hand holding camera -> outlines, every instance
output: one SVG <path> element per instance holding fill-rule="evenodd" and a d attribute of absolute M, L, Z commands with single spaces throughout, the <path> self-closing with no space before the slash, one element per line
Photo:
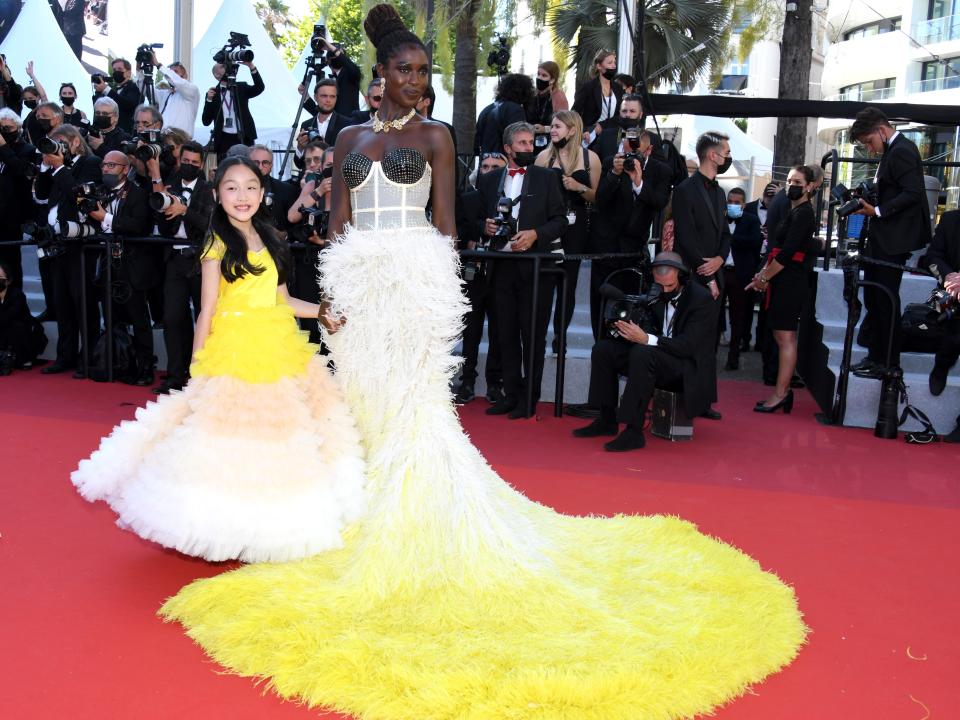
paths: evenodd
<path fill-rule="evenodd" d="M 535 243 L 537 239 L 537 235 L 536 230 L 531 229 L 517 232 L 511 239 L 510 246 L 513 251 L 518 252 L 523 252 L 529 250 Z"/>
<path fill-rule="evenodd" d="M 99 222 L 103 222 L 106 216 L 106 212 L 101 203 L 97 200 L 96 208 L 87 213 L 88 217 Z"/>
<path fill-rule="evenodd" d="M 946 291 L 951 293 L 960 300 L 960 272 L 954 272 L 947 275 L 944 279 L 944 287 Z"/>
<path fill-rule="evenodd" d="M 631 321 L 616 320 L 613 324 L 620 338 L 630 342 L 641 344 L 647 344 L 648 338 L 648 334 L 639 326 Z"/>

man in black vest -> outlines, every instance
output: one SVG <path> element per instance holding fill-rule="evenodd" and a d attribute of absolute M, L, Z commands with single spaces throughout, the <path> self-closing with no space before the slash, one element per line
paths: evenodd
<path fill-rule="evenodd" d="M 663 288 L 660 298 L 652 308 L 650 325 L 646 329 L 631 321 L 618 321 L 614 324 L 620 337 L 599 339 L 592 350 L 589 403 L 600 408 L 600 416 L 588 425 L 573 432 L 574 436 L 583 438 L 617 436 L 603 446 L 607 451 L 620 452 L 644 447 L 645 439 L 642 430 L 647 407 L 656 387 L 683 391 L 686 413 L 693 418 L 709 406 L 715 384 L 715 302 L 700 283 L 683 277 L 687 271 L 679 255 L 673 252 L 660 252 L 653 261 L 654 281 Z M 619 375 L 627 375 L 627 381 L 623 397 L 619 399 Z M 618 421 L 626 424 L 624 431 L 619 433 Z"/>
<path fill-rule="evenodd" d="M 252 61 L 242 63 L 249 68 L 254 83 L 236 82 L 234 90 L 230 90 L 225 79 L 226 67 L 220 63 L 213 65 L 212 72 L 218 84 L 207 91 L 201 119 L 204 126 L 213 125 L 212 136 L 213 146 L 220 160 L 230 147 L 237 144 L 252 145 L 257 137 L 257 130 L 249 106 L 249 101 L 263 93 L 265 89 L 263 80 Z"/>
<path fill-rule="evenodd" d="M 505 238 L 509 251 L 548 253 L 559 247 L 559 238 L 566 225 L 565 210 L 560 182 L 556 172 L 532 165 L 535 159 L 533 126 L 525 122 L 510 124 L 504 131 L 502 144 L 508 160 L 507 168 L 480 176 L 477 188 L 483 200 L 485 215 L 482 232 L 497 248 L 496 235 L 500 226 L 496 223 L 498 202 L 503 198 L 511 201 L 511 234 Z M 532 293 L 532 262 L 501 260 L 494 267 L 493 283 L 499 329 L 505 397 L 486 411 L 493 415 L 509 414 L 510 419 L 530 417 L 539 398 L 545 353 L 545 343 L 553 290 L 552 281 L 546 277 L 541 278 L 537 298 Z M 524 378 L 524 359 L 533 343 L 534 366 L 531 374 Z M 529 319 L 535 303 L 537 318 L 534 337 L 530 337 Z M 529 383 L 533 388 L 533 407 L 527 407 L 525 395 Z"/>
<path fill-rule="evenodd" d="M 722 267 L 730 249 L 731 235 L 726 219 L 726 197 L 715 178 L 728 170 L 732 162 L 728 136 L 717 132 L 707 132 L 700 136 L 695 146 L 700 168 L 674 189 L 672 204 L 675 239 L 675 248 L 691 271 L 693 280 L 707 288 L 716 302 L 715 313 L 714 338 L 718 341 L 719 301 L 724 280 Z M 709 407 L 703 414 L 705 418 L 719 420 L 721 413 Z M 714 372 L 714 386 L 712 402 L 716 402 L 716 380 Z"/>
<path fill-rule="evenodd" d="M 922 162 L 916 145 L 891 126 L 886 116 L 878 108 L 868 107 L 858 113 L 850 131 L 851 138 L 881 158 L 876 175 L 877 206 L 865 201 L 858 213 L 870 218 L 864 252 L 864 257 L 903 265 L 911 252 L 928 244 L 931 238 L 930 214 L 926 195 Z M 861 377 L 880 377 L 888 364 L 888 345 L 892 342 L 889 360 L 889 367 L 899 366 L 900 344 L 899 320 L 882 288 L 864 287 L 864 302 L 867 313 L 863 323 L 869 327 L 867 356 L 851 370 Z M 878 283 L 898 298 L 902 274 L 901 270 L 864 264 L 864 280 Z"/>

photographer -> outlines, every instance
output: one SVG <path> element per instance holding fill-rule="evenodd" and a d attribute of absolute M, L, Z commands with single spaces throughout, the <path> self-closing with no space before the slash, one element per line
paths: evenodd
<path fill-rule="evenodd" d="M 617 436 L 603 446 L 607 451 L 618 452 L 642 448 L 645 444 L 643 425 L 648 405 L 656 387 L 682 391 L 687 415 L 695 418 L 710 406 L 714 386 L 715 304 L 707 290 L 697 282 L 690 280 L 688 271 L 678 253 L 660 252 L 652 262 L 654 282 L 663 289 L 654 305 L 648 308 L 648 327 L 644 328 L 634 322 L 618 320 L 613 324 L 620 337 L 599 339 L 592 350 L 589 403 L 600 408 L 600 417 L 572 434 L 582 438 Z M 626 387 L 618 406 L 620 375 L 627 375 Z M 619 434 L 618 421 L 627 425 Z"/>
<path fill-rule="evenodd" d="M 555 172 L 532 165 L 535 159 L 533 127 L 524 121 L 507 126 L 503 134 L 502 144 L 509 163 L 506 169 L 489 173 L 478 178 L 478 187 L 485 212 L 483 234 L 493 249 L 505 249 L 517 253 L 530 252 L 547 253 L 559 251 L 559 239 L 567 224 L 561 185 Z M 553 283 L 549 276 L 540 277 L 538 296 L 532 296 L 531 263 L 503 260 L 494 269 L 493 285 L 496 302 L 504 380 L 504 398 L 487 410 L 490 415 L 508 414 L 512 420 L 535 415 L 543 371 L 546 333 L 552 303 Z M 531 375 L 524 377 L 524 358 L 533 344 L 534 365 Z M 535 306 L 537 317 L 534 337 L 530 337 L 529 319 Z M 525 390 L 529 383 L 533 388 L 533 406 L 526 405 Z"/>
<path fill-rule="evenodd" d="M 22 111 L 23 101 L 23 88 L 13 80 L 12 74 L 8 66 L 4 55 L 0 55 L 0 109 L 8 108 L 12 110 L 19 116 Z"/>
<path fill-rule="evenodd" d="M 582 117 L 586 141 L 589 146 L 604 132 L 617 129 L 621 101 L 624 94 L 623 88 L 612 81 L 617 74 L 617 53 L 607 50 L 601 50 L 596 53 L 590 73 L 592 79 L 579 87 L 576 92 L 572 109 Z"/>
<path fill-rule="evenodd" d="M 165 201 L 166 207 L 158 212 L 158 227 L 161 235 L 182 241 L 163 248 L 165 270 L 163 290 L 163 333 L 167 356 L 167 377 L 153 392 L 157 394 L 168 394 L 172 390 L 181 390 L 188 380 L 193 343 L 194 321 L 200 310 L 200 271 L 198 258 L 206 236 L 214 204 L 212 186 L 203 178 L 202 169 L 203 148 L 195 141 L 186 141 L 181 148 L 179 168 L 165 191 L 171 200 Z"/>
<path fill-rule="evenodd" d="M 876 174 L 876 204 L 872 204 L 872 199 L 862 199 L 859 214 L 869 218 L 863 257 L 904 265 L 912 251 L 925 246 L 930 242 L 930 218 L 921 157 L 916 145 L 891 126 L 886 116 L 878 108 L 868 107 L 858 113 L 850 130 L 850 137 L 880 159 Z M 889 362 L 891 367 L 899 367 L 900 345 L 900 324 L 893 316 L 894 310 L 884 292 L 876 287 L 864 287 L 864 303 L 867 313 L 864 322 L 868 351 L 867 356 L 850 370 L 860 377 L 881 378 L 888 365 L 887 346 L 893 342 Z M 902 274 L 901 270 L 864 264 L 863 280 L 880 284 L 898 298 Z M 891 342 L 891 323 L 894 328 Z"/>
<path fill-rule="evenodd" d="M 231 80 L 228 75 L 226 66 L 216 62 L 211 71 L 218 84 L 207 91 L 201 119 L 203 126 L 213 125 L 211 140 L 219 161 L 230 147 L 237 144 L 252 145 L 257 137 L 256 127 L 249 109 L 249 101 L 264 92 L 265 85 L 252 60 L 239 63 L 247 66 L 251 74 L 253 84 Z"/>
<path fill-rule="evenodd" d="M 333 146 L 341 130 L 351 124 L 350 119 L 341 115 L 335 110 L 338 99 L 338 90 L 337 83 L 331 78 L 325 78 L 317 81 L 314 94 L 317 105 L 317 112 L 315 116 L 303 122 L 298 135 L 294 163 L 297 168 L 303 169 L 303 152 L 308 143 L 317 139 L 323 140 L 327 146 Z"/>
<path fill-rule="evenodd" d="M 650 257 L 646 254 L 654 220 L 670 198 L 670 170 L 653 156 L 653 135 L 633 125 L 624 125 L 628 128 L 616 154 L 604 160 L 597 190 L 591 237 L 591 251 L 601 253 L 627 253 L 644 252 L 644 258 L 637 260 L 593 260 L 591 266 L 591 322 L 595 339 L 599 337 L 602 302 L 599 290 L 611 273 L 625 268 L 644 266 Z M 629 273 L 621 273 L 610 282 L 625 292 L 637 292 L 636 275 Z M 639 111 L 639 104 L 624 101 L 621 112 L 630 113 Z"/>
<path fill-rule="evenodd" d="M 534 97 L 534 88 L 531 79 L 527 76 L 519 74 L 508 74 L 501 79 L 496 90 L 495 101 L 481 111 L 477 121 L 474 154 L 478 155 L 488 152 L 501 152 L 505 130 L 510 125 L 525 121 L 527 108 L 531 105 Z"/>
<path fill-rule="evenodd" d="M 184 132 L 191 138 L 195 128 L 196 118 L 199 110 L 200 94 L 199 88 L 189 81 L 187 71 L 184 65 L 179 62 L 174 62 L 167 68 L 159 62 L 154 51 L 152 55 L 152 63 L 163 75 L 170 85 L 170 89 L 157 88 L 156 93 L 156 99 L 162 116 L 164 128 L 176 128 Z"/>
<path fill-rule="evenodd" d="M 128 133 L 133 132 L 133 117 L 134 111 L 143 100 L 142 93 L 131 77 L 132 67 L 129 61 L 119 57 L 111 63 L 112 72 L 110 77 L 115 85 L 111 88 L 106 81 L 106 77 L 102 74 L 94 74 L 91 78 L 94 90 L 93 102 L 102 97 L 109 97 L 117 103 L 119 110 L 119 127 Z"/>
<path fill-rule="evenodd" d="M 637 95 L 625 95 L 621 100 L 619 116 L 616 127 L 610 127 L 592 143 L 591 147 L 603 162 L 621 151 L 624 146 L 626 131 L 634 130 L 641 131 L 644 115 L 641 98 Z"/>
<path fill-rule="evenodd" d="M 37 150 L 24 139 L 20 117 L 9 108 L 2 108 L 0 112 L 0 242 L 18 241 L 22 238 L 21 225 L 30 218 L 33 206 L 31 194 L 31 178 L 37 173 L 34 164 Z M 22 288 L 22 267 L 21 246 L 0 246 L 0 261 L 8 265 L 7 278 L 11 287 Z"/>
<path fill-rule="evenodd" d="M 502 399 L 502 373 L 495 302 L 491 280 L 491 262 L 464 261 L 462 273 L 470 308 L 465 319 L 462 343 L 462 353 L 464 360 L 459 381 L 454 391 L 454 403 L 465 404 L 474 400 L 479 351 L 485 319 L 488 327 L 488 347 L 485 369 L 488 401 L 494 403 Z M 475 250 L 480 246 L 479 222 L 484 218 L 483 198 L 477 190 L 472 187 L 461 195 L 458 205 L 457 236 L 460 249 Z M 481 156 L 478 171 L 478 178 L 506 167 L 508 160 L 500 153 L 491 153 Z"/>
<path fill-rule="evenodd" d="M 286 219 L 291 227 L 289 240 L 307 243 L 309 247 L 294 254 L 294 270 L 289 286 L 291 296 L 313 303 L 320 303 L 320 290 L 317 279 L 317 268 L 319 261 L 319 254 L 326 245 L 329 220 L 329 205 L 333 171 L 333 147 L 322 149 L 320 141 L 315 141 L 307 146 L 305 155 L 307 168 L 301 181 L 301 194 L 289 209 Z M 321 338 L 317 320 L 300 318 L 300 327 L 309 333 L 311 342 L 320 344 Z"/>
<path fill-rule="evenodd" d="M 41 135 L 34 144 L 39 145 L 39 140 L 43 137 L 49 137 L 52 132 L 64 125 L 62 108 L 54 102 L 45 102 L 37 107 L 36 112 L 36 117 L 37 127 Z"/>
<path fill-rule="evenodd" d="M 369 83 L 365 97 L 367 108 L 355 111 L 349 118 L 351 124 L 362 124 L 370 121 L 379 109 L 383 96 L 383 80 L 380 78 L 375 78 Z M 418 112 L 423 114 L 418 105 Z"/>
<path fill-rule="evenodd" d="M 158 284 L 157 267 L 161 246 L 120 239 L 111 243 L 103 262 L 115 263 L 116 272 L 113 276 L 113 286 L 104 290 L 113 294 L 116 315 L 114 319 L 132 326 L 134 345 L 140 372 L 134 384 L 144 387 L 152 384 L 154 376 L 154 352 L 153 333 L 146 292 Z M 101 232 L 105 234 L 137 237 L 150 233 L 153 222 L 145 193 L 135 184 L 127 180 L 130 164 L 126 155 L 119 151 L 110 151 L 102 162 L 102 182 L 104 198 L 88 216 L 100 224 Z"/>
<path fill-rule="evenodd" d="M 920 269 L 929 269 L 940 277 L 942 284 L 947 291 L 959 297 L 960 283 L 960 209 L 943 213 L 936 228 L 933 239 L 919 264 Z M 960 356 L 960 316 L 947 320 L 943 341 L 935 356 L 934 365 L 929 377 L 929 388 L 932 395 L 939 396 L 945 389 L 949 372 Z"/>
<path fill-rule="evenodd" d="M 96 227 L 86 223 L 88 217 L 81 212 L 77 189 L 82 182 L 100 185 L 102 180 L 100 161 L 91 151 L 78 130 L 72 126 L 66 125 L 54 129 L 39 148 L 43 154 L 39 174 L 34 182 L 34 198 L 40 209 L 38 224 L 53 227 L 52 237 L 42 250 L 48 263 L 58 337 L 55 362 L 43 369 L 43 374 L 58 374 L 77 368 L 80 351 L 83 288 L 86 284 L 87 342 L 95 343 L 99 333 L 99 312 L 92 284 L 95 263 L 91 254 L 87 259 L 85 277 L 81 271 L 81 242 L 67 240 L 76 228 L 92 233 Z M 73 377 L 86 377 L 81 369 Z"/>
<path fill-rule="evenodd" d="M 339 44 L 329 42 L 325 37 L 318 38 L 327 52 L 327 61 L 337 88 L 337 99 L 334 111 L 341 115 L 349 117 L 359 109 L 359 91 L 362 75 L 360 69 L 347 55 Z M 307 111 L 313 113 L 312 109 Z"/>
<path fill-rule="evenodd" d="M 108 97 L 100 97 L 94 104 L 93 130 L 88 133 L 87 141 L 96 155 L 102 159 L 109 151 L 120 150 L 122 144 L 129 142 L 133 139 L 130 135 L 119 127 L 119 108 L 115 101 Z"/>

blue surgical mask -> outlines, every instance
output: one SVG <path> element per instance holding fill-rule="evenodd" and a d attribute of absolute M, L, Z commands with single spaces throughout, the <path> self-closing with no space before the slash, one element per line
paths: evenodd
<path fill-rule="evenodd" d="M 740 205 L 731 203 L 727 203 L 727 216 L 731 219 L 737 219 L 741 217 L 743 213 L 743 207 Z"/>

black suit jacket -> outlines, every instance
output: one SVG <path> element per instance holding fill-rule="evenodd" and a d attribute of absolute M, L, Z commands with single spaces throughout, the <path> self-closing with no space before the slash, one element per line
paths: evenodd
<path fill-rule="evenodd" d="M 744 212 L 742 216 L 735 221 L 735 228 L 731 236 L 731 252 L 737 278 L 741 286 L 746 286 L 760 266 L 760 260 L 763 238 L 759 216 Z"/>
<path fill-rule="evenodd" d="M 265 200 L 268 193 L 272 198 L 268 209 L 276 227 L 281 230 L 286 230 L 289 226 L 287 215 L 289 209 L 296 201 L 300 193 L 291 184 L 279 181 L 272 177 L 266 179 L 265 194 Z"/>
<path fill-rule="evenodd" d="M 688 280 L 684 286 L 677 304 L 672 337 L 663 337 L 659 331 L 657 348 L 683 361 L 683 389 L 686 413 L 691 417 L 696 417 L 709 407 L 715 396 L 715 385 L 716 379 L 714 365 L 717 313 L 716 305 L 709 291 L 701 285 Z M 662 327 L 667 301 L 661 298 L 652 310 L 658 331 Z"/>
<path fill-rule="evenodd" d="M 102 134 L 103 143 L 93 151 L 102 160 L 109 151 L 120 150 L 120 145 L 125 142 L 132 140 L 132 136 L 121 128 L 119 128 L 119 122 L 117 126 L 113 131 Z"/>
<path fill-rule="evenodd" d="M 255 71 L 251 73 L 254 84 L 242 83 L 237 83 L 236 88 L 237 107 L 232 110 L 239 115 L 243 130 L 243 135 L 240 139 L 241 143 L 248 145 L 253 144 L 257 137 L 256 127 L 249 109 L 249 101 L 253 98 L 259 96 L 266 88 L 259 72 Z M 219 150 L 225 150 L 225 147 L 221 147 L 219 139 L 223 131 L 223 124 L 222 103 L 225 89 L 218 84 L 216 93 L 213 99 L 206 99 L 206 95 L 201 119 L 204 126 L 208 126 L 213 123 L 212 134 L 215 141 L 215 147 Z"/>
<path fill-rule="evenodd" d="M 712 184 L 701 173 L 697 172 L 673 188 L 672 213 L 675 231 L 675 249 L 679 252 L 693 277 L 704 286 L 712 279 L 716 280 L 719 287 L 723 287 L 723 272 L 709 276 L 698 275 L 696 271 L 706 258 L 718 256 L 725 259 L 730 250 L 731 237 L 726 219 L 726 196 L 722 189 Z"/>
<path fill-rule="evenodd" d="M 881 158 L 877 174 L 878 207 L 882 216 L 871 218 L 868 238 L 870 242 L 876 242 L 885 254 L 892 255 L 907 253 L 927 245 L 931 241 L 929 208 L 926 195 L 921 157 L 916 145 L 903 135 L 898 135 L 889 145 Z"/>
<path fill-rule="evenodd" d="M 520 203 L 517 224 L 518 231 L 533 229 L 537 231 L 537 240 L 530 250 L 537 252 L 550 252 L 550 243 L 560 237 L 566 226 L 566 212 L 561 184 L 558 173 L 545 168 L 530 165 L 525 172 L 521 193 L 518 197 Z M 477 189 L 482 199 L 483 217 L 480 222 L 481 234 L 484 219 L 496 217 L 496 203 L 500 196 L 500 181 L 508 171 L 504 169 L 490 172 L 478 178 Z"/>
<path fill-rule="evenodd" d="M 33 206 L 31 194 L 31 184 L 26 175 L 27 169 L 33 165 L 32 161 L 36 153 L 34 146 L 22 141 L 17 142 L 0 147 L 0 234 L 5 241 L 20 238 L 19 230 L 22 223 L 29 219 Z"/>
<path fill-rule="evenodd" d="M 597 252 L 636 252 L 645 248 L 650 236 L 651 226 L 658 212 L 666 206 L 670 195 L 669 171 L 664 164 L 651 157 L 647 161 L 643 171 L 643 183 L 639 194 L 634 193 L 632 181 L 625 171 L 618 176 L 612 172 L 613 156 L 603 161 L 601 176 L 594 205 L 596 210 L 592 234 L 593 250 Z"/>
<path fill-rule="evenodd" d="M 347 117 L 359 109 L 359 88 L 362 77 L 359 67 L 347 56 L 346 52 L 341 52 L 340 56 L 345 64 L 335 75 L 338 93 L 336 105 L 334 111 Z"/>
<path fill-rule="evenodd" d="M 119 200 L 113 216 L 111 232 L 117 236 L 142 237 L 150 234 L 153 223 L 153 216 L 147 200 L 147 195 L 139 186 L 127 180 L 119 192 Z M 134 290 L 143 291 L 155 286 L 162 280 L 159 266 L 163 252 L 163 246 L 157 244 L 139 243 L 135 241 L 124 241 L 120 265 L 120 276 L 128 281 Z"/>
<path fill-rule="evenodd" d="M 182 222 L 188 239 L 183 243 L 193 245 L 198 251 L 202 248 L 209 226 L 210 220 L 215 204 L 213 197 L 212 185 L 201 177 L 196 182 L 188 204 L 187 212 L 182 216 L 168 221 L 162 213 L 155 214 L 159 231 L 162 236 L 171 238 L 175 236 Z M 181 178 L 175 173 L 172 177 L 169 184 L 169 192 L 173 195 L 183 197 L 183 187 Z M 172 246 L 164 246 L 164 260 L 168 259 L 172 254 Z"/>
<path fill-rule="evenodd" d="M 917 265 L 922 269 L 927 270 L 931 264 L 936 265 L 939 273 L 943 277 L 953 272 L 960 271 L 960 210 L 953 210 L 943 214 L 937 226 L 932 240 L 924 256 Z"/>
<path fill-rule="evenodd" d="M 600 83 L 600 78 L 595 78 L 580 86 L 575 94 L 572 110 L 581 116 L 585 132 L 590 130 L 598 122 L 601 115 L 604 100 Z M 619 117 L 621 103 L 623 95 L 623 88 L 617 83 L 610 83 L 615 100 L 611 118 L 615 119 Z"/>
<path fill-rule="evenodd" d="M 143 99 L 142 91 L 132 79 L 116 87 L 111 88 L 106 96 L 114 100 L 119 107 L 118 126 L 128 133 L 133 133 L 133 114 L 136 107 L 142 103 Z M 93 94 L 92 99 L 93 103 L 103 95 Z"/>
<path fill-rule="evenodd" d="M 477 189 L 471 188 L 460 194 L 457 204 L 457 221 L 458 243 L 462 249 L 466 249 L 469 242 L 476 242 L 480 241 L 482 224 L 485 219 L 484 198 Z"/>
<path fill-rule="evenodd" d="M 70 168 L 65 167 L 54 174 L 51 170 L 42 172 L 35 179 L 34 192 L 40 203 L 38 207 L 40 221 L 46 224 L 49 208 L 56 204 L 58 222 L 79 221 L 79 212 L 75 202 L 73 190 L 76 185 L 87 182 L 102 183 L 101 160 L 93 155 L 78 157 Z"/>

